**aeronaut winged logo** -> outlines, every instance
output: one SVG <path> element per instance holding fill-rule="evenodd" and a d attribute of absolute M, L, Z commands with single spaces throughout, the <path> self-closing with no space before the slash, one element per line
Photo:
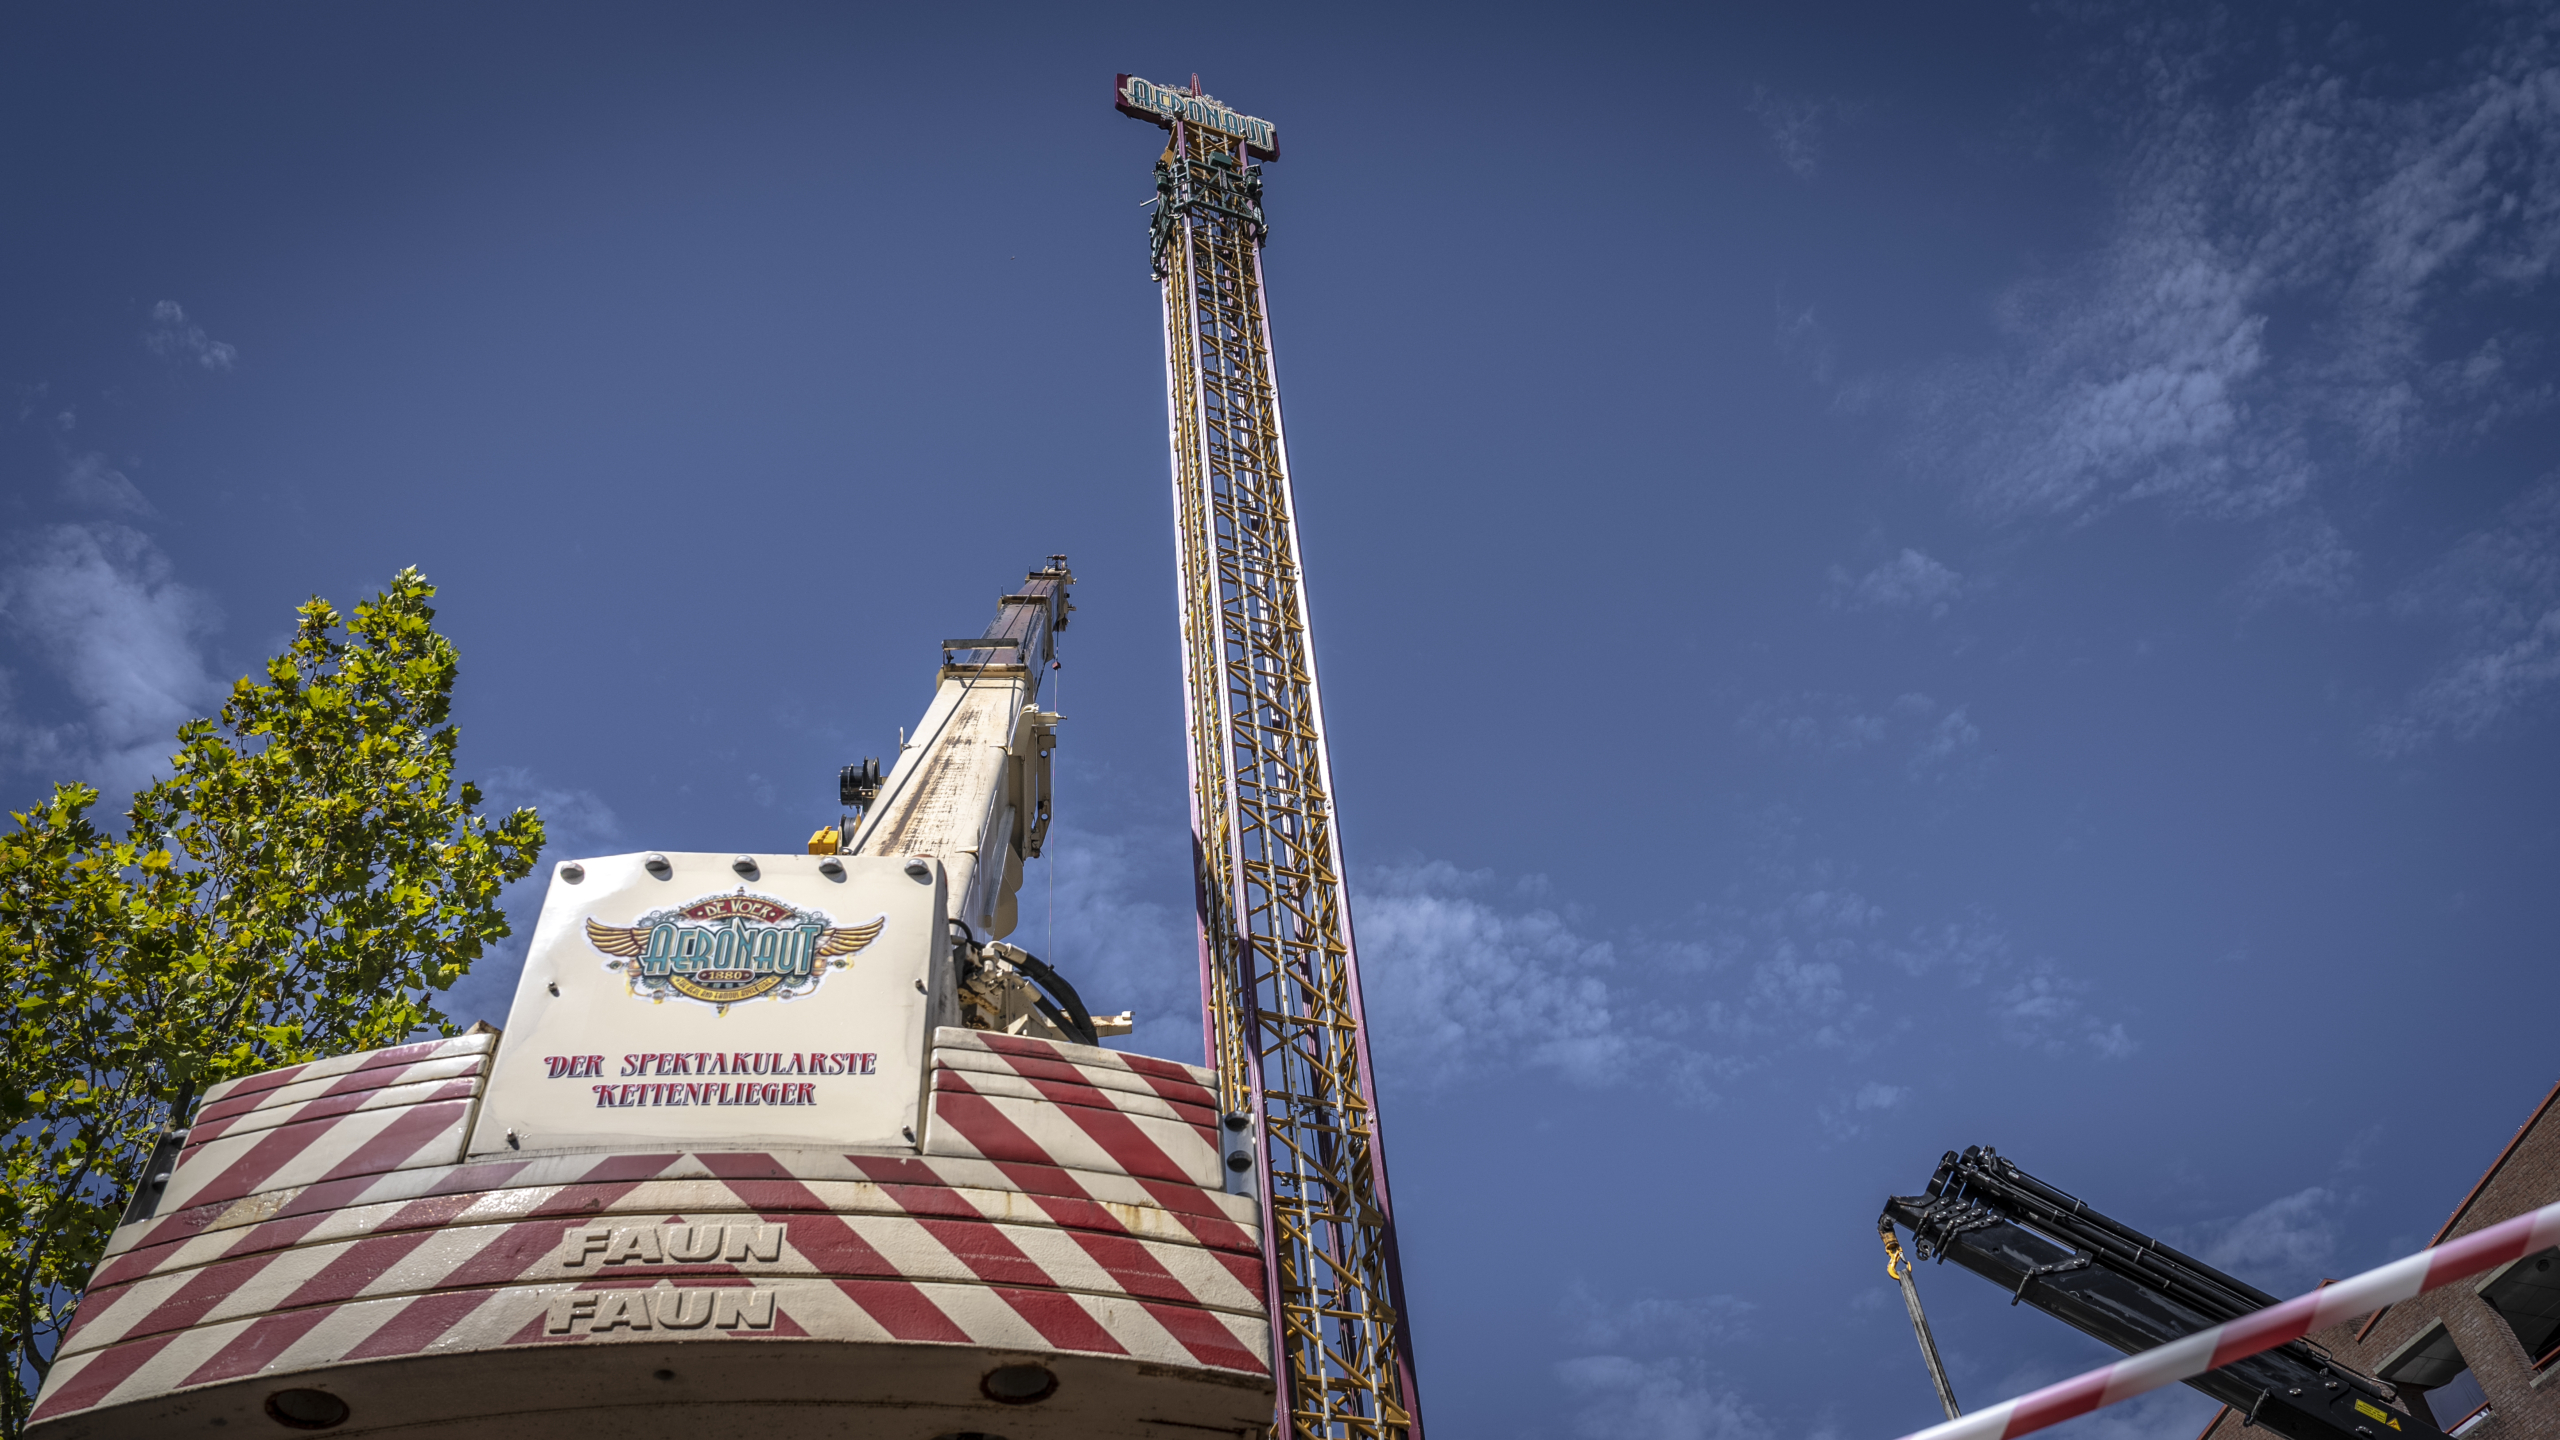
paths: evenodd
<path fill-rule="evenodd" d="M 730 1004 L 766 997 L 789 1000 L 815 991 L 829 969 L 844 967 L 885 928 L 885 914 L 857 926 L 838 926 L 823 912 L 748 893 L 741 887 L 735 894 L 705 896 L 687 904 L 649 912 L 629 926 L 607 926 L 587 917 L 584 928 L 593 947 L 610 957 L 606 968 L 625 971 L 631 994 L 660 1003 L 675 997 L 711 1004 L 723 1015 Z"/>

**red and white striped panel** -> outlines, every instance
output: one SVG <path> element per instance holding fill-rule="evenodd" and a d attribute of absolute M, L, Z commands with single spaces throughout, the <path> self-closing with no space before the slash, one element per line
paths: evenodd
<path fill-rule="evenodd" d="M 1267 1326 L 1258 1318 L 1136 1300 L 986 1286 L 856 1280 L 777 1280 L 769 1284 L 648 1283 L 617 1278 L 613 1281 L 514 1287 L 386 1298 L 202 1326 L 57 1360 L 32 1418 L 40 1425 L 100 1407 L 255 1375 L 279 1375 L 428 1352 L 441 1354 L 532 1345 L 795 1338 L 849 1342 L 964 1345 L 1012 1354 L 1062 1352 L 1121 1357 L 1160 1366 L 1261 1376 L 1268 1347 Z"/>
<path fill-rule="evenodd" d="M 1265 1375 L 1268 1342 L 1250 1200 L 1165 1182 L 1014 1162 L 786 1152 L 578 1156 L 402 1172 L 308 1187 L 264 1206 L 235 1205 L 147 1235 L 99 1272 L 41 1397 L 40 1420 L 228 1378 L 424 1352 L 593 1338 L 734 1338 L 759 1335 L 946 1343 L 1129 1356 L 1169 1365 Z M 771 1325 L 706 1323 L 710 1300 L 668 1297 L 634 1312 L 628 1300 L 557 1301 L 561 1295 L 742 1289 L 774 1296 Z"/>
<path fill-rule="evenodd" d="M 1119 1173 L 1139 1179 L 1214 1190 L 1224 1188 L 1215 1101 L 1209 1071 L 1103 1049 L 945 1027 L 935 1032 L 930 1116 L 924 1153 Z"/>
<path fill-rule="evenodd" d="M 418 1067 L 490 1055 L 499 1037 L 495 1032 L 483 1032 L 342 1055 L 237 1078 L 209 1088 L 198 1111 L 198 1119 L 235 1113 L 252 1108 L 307 1099 L 320 1092 L 311 1088 L 326 1082 L 344 1081 L 355 1075 L 389 1069 L 405 1071 L 410 1081 L 471 1072 L 451 1069 L 431 1073 Z M 373 1078 L 352 1085 L 359 1089 L 400 1082 Z"/>
<path fill-rule="evenodd" d="M 396 1293 L 622 1275 L 725 1276 L 741 1274 L 996 1283 L 1147 1298 L 1185 1305 L 1259 1314 L 1262 1276 L 1253 1255 L 1050 1224 L 1012 1224 L 982 1216 L 993 1196 L 974 1203 L 947 1191 L 921 1214 L 894 1207 L 875 1185 L 868 1194 L 807 1195 L 819 1208 L 750 1209 L 732 1188 L 716 1182 L 673 1182 L 641 1187 L 607 1209 L 568 1214 L 523 1219 L 526 1196 L 505 1192 L 483 1196 L 440 1225 L 434 1217 L 447 1207 L 370 1207 L 379 1223 L 369 1234 L 258 1250 L 233 1249 L 207 1266 L 169 1269 L 130 1283 L 92 1289 L 61 1352 L 67 1354 L 187 1326 Z"/>
<path fill-rule="evenodd" d="M 225 1203 L 266 1192 L 409 1168 L 452 1165 L 461 1160 L 465 1130 L 496 1036 L 479 1034 L 341 1056 L 226 1082 L 210 1090 L 157 1208 L 163 1214 Z M 151 1223 L 120 1229 L 108 1253 L 130 1247 Z"/>

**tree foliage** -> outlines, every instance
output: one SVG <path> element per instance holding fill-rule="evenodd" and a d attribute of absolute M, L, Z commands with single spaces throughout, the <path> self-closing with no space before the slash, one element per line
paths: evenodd
<path fill-rule="evenodd" d="M 432 586 L 412 568 L 346 619 L 320 598 L 302 606 L 292 647 L 234 687 L 218 718 L 182 726 L 170 776 L 138 791 L 121 838 L 92 823 L 95 788 L 65 783 L 0 838 L 0 1112 L 5 1121 L 7 1275 L 0 1283 L 0 1328 L 14 1352 L 0 1404 L 0 1432 L 17 1435 L 75 1303 L 173 1109 L 228 1078 L 453 1028 L 433 1003 L 493 941 L 510 933 L 498 900 L 503 885 L 530 872 L 544 839 L 539 817 L 523 808 L 494 823 L 478 813 L 481 793 L 454 776 L 457 730 L 449 717 L 456 651 L 433 627 Z"/>

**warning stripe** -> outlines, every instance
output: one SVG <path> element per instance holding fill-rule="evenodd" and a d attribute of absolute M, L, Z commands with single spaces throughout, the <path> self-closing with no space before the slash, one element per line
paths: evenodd
<path fill-rule="evenodd" d="M 1214 1143 L 1216 1113 L 1202 1106 L 1175 1104 L 1154 1095 L 1091 1086 L 1079 1080 L 1035 1079 L 1009 1073 L 939 1068 L 934 1073 L 934 1089 L 1065 1105 L 1076 1105 L 1190 1125 Z"/>
<path fill-rule="evenodd" d="M 465 1055 L 484 1054 L 493 1050 L 498 1036 L 486 1033 L 413 1043 L 344 1055 L 267 1071 L 214 1085 L 205 1093 L 204 1104 L 214 1105 L 245 1095 L 271 1091 L 293 1083 L 411 1064 L 419 1061 Z"/>
<path fill-rule="evenodd" d="M 1118 1172 L 1137 1179 L 1223 1187 L 1213 1136 L 1189 1124 L 1129 1116 L 1114 1109 L 979 1094 L 960 1071 L 938 1073 L 926 1153 L 974 1153 L 989 1159 Z"/>
<path fill-rule="evenodd" d="M 291 1107 L 309 1101 L 437 1080 L 466 1078 L 483 1072 L 490 1058 L 486 1053 L 430 1059 L 287 1084 L 272 1090 L 238 1095 L 200 1106 L 194 1114 L 190 1140 L 210 1139 L 213 1122 L 233 1122 L 245 1115 Z"/>
<path fill-rule="evenodd" d="M 1216 1109 L 1215 1077 L 1212 1071 L 1171 1061 L 1103 1049 L 1011 1035 L 944 1028 L 936 1031 L 934 1043 L 938 1050 L 981 1050 L 1015 1061 L 1059 1063 L 1090 1072 L 1117 1072 L 1147 1085 L 1168 1100 Z"/>
<path fill-rule="evenodd" d="M 1266 1374 L 1261 1261 L 1250 1198 L 1224 1195 L 1206 1071 L 1088 1048 L 946 1030 L 969 1038 L 938 1060 L 924 1155 L 870 1155 L 811 1151 L 552 1155 L 462 1164 L 463 1123 L 485 1072 L 493 1037 L 427 1042 L 249 1076 L 210 1093 L 158 1216 L 119 1229 L 55 1361 L 36 1414 L 47 1419 L 183 1387 L 397 1355 L 588 1337 L 547 1335 L 548 1297 L 564 1290 L 749 1283 L 796 1299 L 765 1336 L 792 1335 L 1066 1351 Z M 569 1267 L 562 1238 L 587 1225 L 656 1231 L 659 1224 L 782 1225 L 782 1260 Z"/>
<path fill-rule="evenodd" d="M 192 1152 L 219 1138 L 354 1113 L 450 1099 L 468 1099 L 478 1093 L 481 1083 L 475 1075 L 456 1078 L 409 1083 L 322 1096 L 290 1105 L 254 1109 L 223 1119 L 207 1122 L 200 1117 L 191 1130 L 187 1150 Z"/>
<path fill-rule="evenodd" d="M 2560 1242 L 2560 1202 L 2459 1239 L 2030 1393 L 1917 1432 L 1904 1440 L 2009 1440 L 2232 1363 L 2452 1282 L 2464 1280 Z"/>
<path fill-rule="evenodd" d="M 695 1193 L 637 1195 L 636 1200 L 679 1200 L 681 1205 L 654 1204 L 615 1214 L 553 1195 L 529 1206 L 521 1199 L 492 1207 L 486 1220 L 335 1239 L 158 1275 L 121 1287 L 92 1291 L 84 1300 L 81 1324 L 61 1347 L 65 1355 L 235 1317 L 345 1303 L 392 1293 L 453 1290 L 623 1274 L 676 1277 L 765 1273 L 887 1280 L 975 1281 L 1006 1286 L 1111 1294 L 1248 1313 L 1261 1311 L 1258 1256 L 1212 1251 L 1200 1245 L 935 1214 L 833 1212 L 800 1181 L 751 1180 L 688 1187 Z M 720 1259 L 686 1263 L 671 1256 L 617 1273 L 611 1262 L 564 1261 L 566 1237 L 588 1228 L 652 1231 L 672 1208 L 681 1208 L 688 1225 L 770 1224 L 781 1228 L 779 1258 L 749 1267 Z M 759 1169 L 769 1156 L 738 1156 L 740 1167 Z"/>
<path fill-rule="evenodd" d="M 182 1209 L 235 1200 L 261 1190 L 329 1181 L 429 1165 L 451 1165 L 460 1160 L 470 1101 L 457 1099 L 352 1114 L 216 1140 L 201 1148 L 174 1172 L 162 1203 Z"/>
<path fill-rule="evenodd" d="M 574 1281 L 362 1299 L 252 1316 L 144 1336 L 59 1357 L 36 1414 L 46 1420 L 107 1404 L 253 1373 L 279 1374 L 433 1350 L 446 1353 L 542 1340 L 548 1297 L 566 1290 L 644 1289 L 656 1286 L 738 1288 L 742 1278 L 781 1296 L 783 1332 L 833 1339 L 871 1339 L 1114 1355 L 1261 1375 L 1268 1333 L 1261 1314 L 1018 1286 L 921 1283 L 876 1277 L 674 1276 L 658 1273 L 582 1277 Z M 834 1310 L 806 1302 L 822 1292 L 840 1301 Z"/>

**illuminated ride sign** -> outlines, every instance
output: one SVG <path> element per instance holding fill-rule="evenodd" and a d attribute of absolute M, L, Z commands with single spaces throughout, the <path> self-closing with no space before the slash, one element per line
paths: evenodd
<path fill-rule="evenodd" d="M 1243 141 L 1250 156 L 1275 161 L 1279 155 L 1275 127 L 1266 120 L 1234 112 L 1210 97 L 1177 87 L 1162 86 L 1133 75 L 1120 74 L 1115 81 L 1115 106 L 1120 112 L 1168 128 L 1177 120 Z"/>

